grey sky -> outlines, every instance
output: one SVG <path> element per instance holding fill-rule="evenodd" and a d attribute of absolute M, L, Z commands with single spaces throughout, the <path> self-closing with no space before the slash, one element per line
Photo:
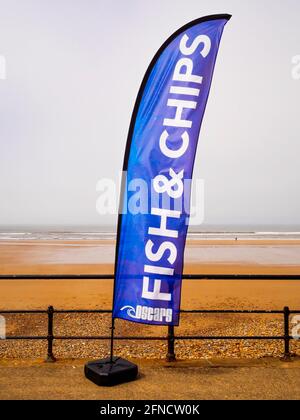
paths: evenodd
<path fill-rule="evenodd" d="M 292 77 L 292 58 L 300 54 L 300 0 L 222 0 L 138 0 L 105 1 L 101 0 L 0 0 L 0 53 L 6 60 L 6 79 L 0 82 L 0 225 L 50 224 L 97 225 L 114 223 L 115 218 L 101 216 L 96 213 L 97 181 L 103 177 L 117 179 L 121 167 L 129 122 L 138 89 L 149 62 L 158 48 L 170 34 L 187 22 L 201 16 L 217 13 L 232 13 L 233 17 L 225 28 L 209 100 L 201 132 L 195 167 L 194 176 L 205 180 L 205 224 L 300 224 L 300 205 L 299 188 L 300 120 L 299 115 L 300 79 Z"/>

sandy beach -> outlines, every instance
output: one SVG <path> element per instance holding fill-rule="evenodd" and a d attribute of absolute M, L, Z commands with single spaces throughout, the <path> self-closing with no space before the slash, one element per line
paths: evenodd
<path fill-rule="evenodd" d="M 209 239 L 199 240 L 194 239 L 187 242 L 185 257 L 185 273 L 214 274 L 254 273 L 259 274 L 300 274 L 300 240 L 213 240 Z M 25 241 L 17 240 L 0 242 L 0 274 L 64 274 L 73 273 L 88 274 L 97 273 L 108 274 L 113 272 L 114 250 L 115 242 L 108 240 L 83 240 L 77 241 L 45 240 Z M 300 281 L 248 281 L 184 280 L 182 290 L 182 309 L 281 309 L 286 305 L 293 309 L 300 309 Z M 11 280 L 0 280 L 0 309 L 46 309 L 50 304 L 59 309 L 111 309 L 113 284 L 111 280 Z M 230 335 L 282 335 L 282 316 L 236 315 L 199 315 L 182 315 L 180 325 L 177 329 L 177 334 Z M 242 357 L 282 356 L 283 343 L 278 341 L 215 341 L 203 340 L 197 341 L 176 342 L 176 352 L 179 358 Z M 72 315 L 55 315 L 55 333 L 59 335 L 73 334 L 78 335 L 107 335 L 109 331 L 109 315 Z M 57 357 L 96 357 L 107 354 L 107 342 L 83 341 L 57 341 L 55 343 L 55 353 Z M 119 354 L 127 357 L 164 358 L 166 353 L 166 343 L 124 341 L 116 346 Z M 45 316 L 7 315 L 7 334 L 46 334 L 46 320 Z M 6 342 L 0 343 L 0 357 L 43 357 L 46 352 L 46 342 Z M 116 333 L 134 335 L 166 335 L 166 327 L 151 327 L 118 320 Z M 296 341 L 290 345 L 294 353 L 300 354 Z"/>
<path fill-rule="evenodd" d="M 215 274 L 300 274 L 300 240 L 187 240 L 184 273 Z M 0 274 L 113 274 L 115 244 L 114 240 L 80 241 L 0 241 Z M 300 307 L 300 282 L 294 281 L 190 281 L 184 280 L 182 291 L 182 308 L 189 309 L 197 307 L 203 308 L 245 305 L 250 308 L 259 306 L 276 309 L 288 305 L 292 308 Z M 112 296 L 112 280 L 56 281 L 8 281 L 2 280 L 0 284 L 0 308 L 21 309 L 46 307 L 50 304 L 62 308 L 110 308 Z"/>

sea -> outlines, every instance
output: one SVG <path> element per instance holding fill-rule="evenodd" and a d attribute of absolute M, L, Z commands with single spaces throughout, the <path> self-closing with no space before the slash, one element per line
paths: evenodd
<path fill-rule="evenodd" d="M 116 237 L 116 226 L 110 225 L 79 225 L 26 225 L 4 226 L 0 226 L 0 240 L 83 240 L 114 240 Z M 230 225 L 212 225 L 190 226 L 188 233 L 188 239 L 248 239 L 300 239 L 300 225 L 242 225 L 232 224 Z"/>

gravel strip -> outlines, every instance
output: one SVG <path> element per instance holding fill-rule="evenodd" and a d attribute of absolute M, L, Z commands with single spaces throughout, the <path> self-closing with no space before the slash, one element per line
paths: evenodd
<path fill-rule="evenodd" d="M 282 315 L 232 314 L 183 314 L 180 326 L 174 330 L 176 335 L 200 335 L 204 336 L 233 335 L 243 336 L 268 335 L 283 335 L 283 319 Z M 222 358 L 258 358 L 270 356 L 275 357 L 282 357 L 284 345 L 283 340 L 179 340 L 174 343 L 177 359 Z M 95 336 L 110 335 L 110 314 L 54 314 L 54 335 L 59 336 L 81 335 Z M 54 340 L 54 355 L 58 358 L 101 358 L 107 356 L 109 349 L 109 342 L 105 340 Z M 115 350 L 116 354 L 127 358 L 164 359 L 167 352 L 167 342 L 157 341 L 124 340 L 116 341 Z M 7 335 L 47 335 L 47 316 L 42 314 L 6 314 Z M 0 340 L 0 358 L 45 358 L 47 351 L 47 340 Z M 116 335 L 147 336 L 167 336 L 167 327 L 155 327 L 116 320 Z M 292 340 L 290 347 L 292 352 L 300 356 L 300 346 L 299 341 Z"/>

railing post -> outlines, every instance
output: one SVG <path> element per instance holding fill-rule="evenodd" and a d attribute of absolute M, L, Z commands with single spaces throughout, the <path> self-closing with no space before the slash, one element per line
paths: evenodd
<path fill-rule="evenodd" d="M 290 342 L 289 325 L 289 319 L 290 311 L 288 306 L 285 306 L 283 310 L 284 316 L 284 359 L 290 359 L 291 353 L 290 355 L 290 350 L 289 346 Z"/>
<path fill-rule="evenodd" d="M 166 360 L 169 362 L 171 362 L 176 361 L 175 348 L 175 340 L 174 327 L 175 326 L 172 325 L 168 326 L 168 352 L 166 356 Z"/>
<path fill-rule="evenodd" d="M 53 306 L 49 306 L 47 310 L 48 318 L 48 336 L 47 334 L 48 348 L 46 362 L 51 363 L 56 361 L 56 359 L 53 354 L 53 342 L 54 338 L 53 329 L 53 320 L 54 310 Z"/>

